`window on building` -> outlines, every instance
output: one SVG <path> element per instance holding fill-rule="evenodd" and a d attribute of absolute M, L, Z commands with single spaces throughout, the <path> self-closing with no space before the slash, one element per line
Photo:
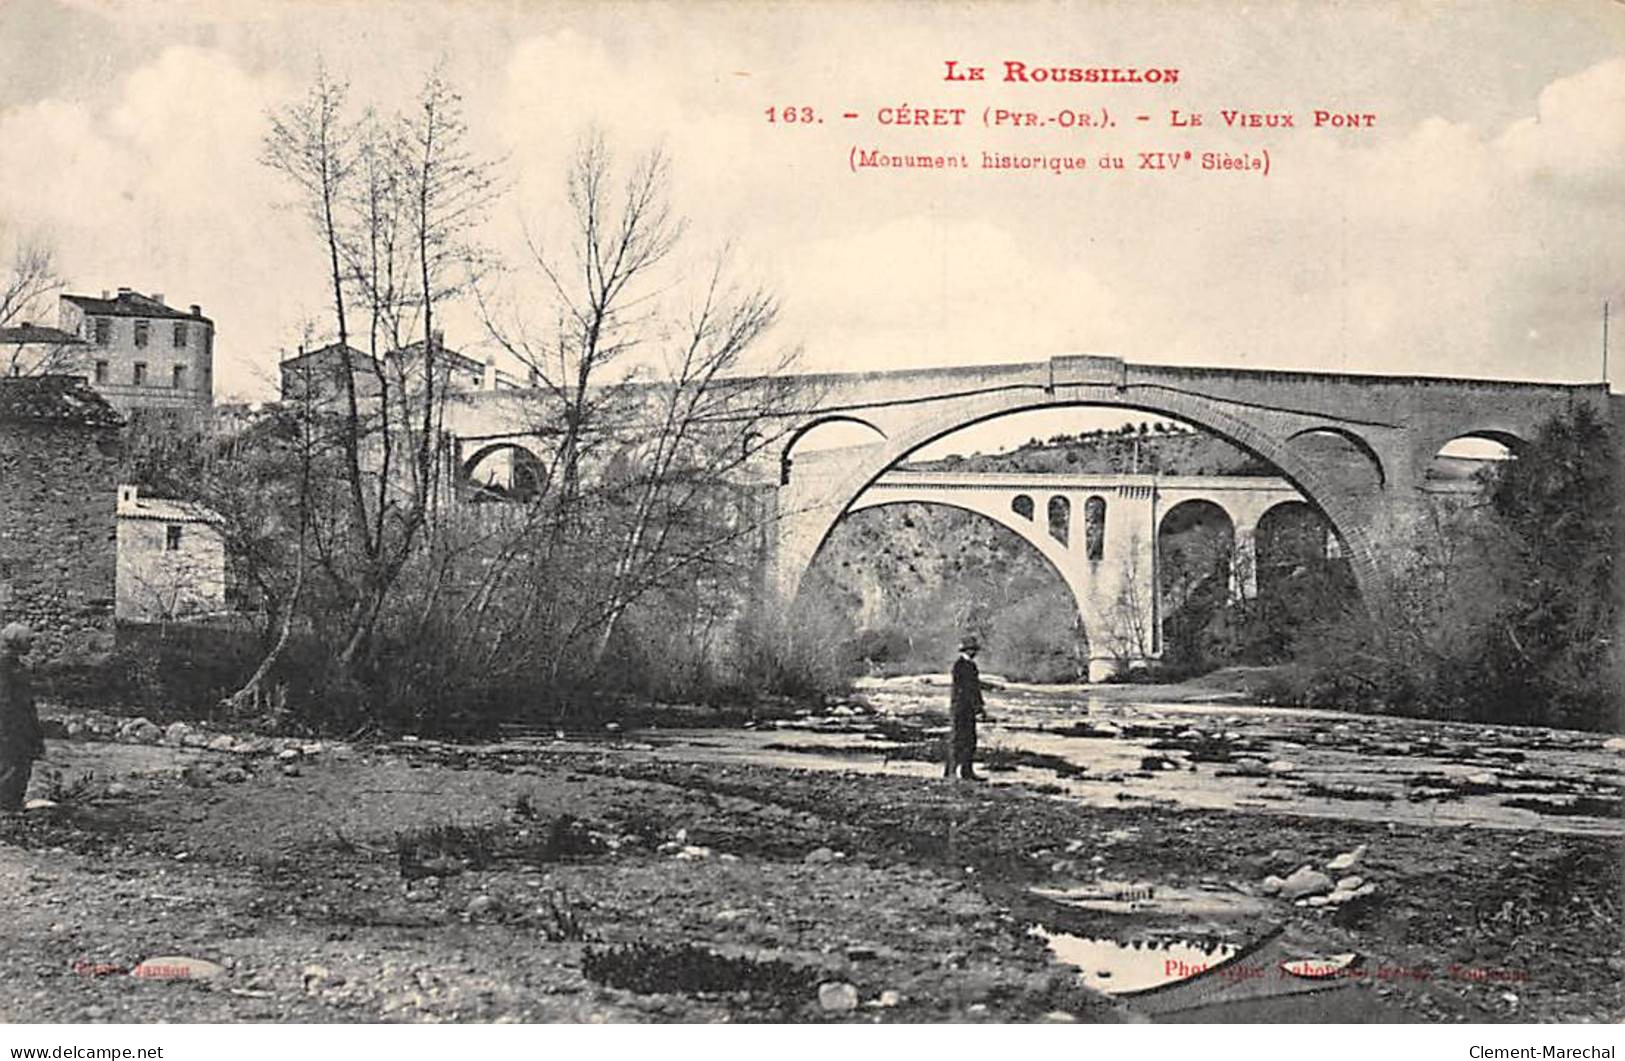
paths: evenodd
<path fill-rule="evenodd" d="M 136 320 L 134 323 L 134 345 L 138 348 L 145 348 L 148 344 L 151 322 L 146 320 Z"/>
<path fill-rule="evenodd" d="M 170 524 L 166 526 L 165 551 L 178 551 L 181 547 L 183 527 L 178 524 Z"/>
<path fill-rule="evenodd" d="M 109 362 L 105 360 L 99 360 L 95 362 L 94 371 L 94 379 L 97 384 L 104 384 L 107 382 L 109 373 Z"/>
<path fill-rule="evenodd" d="M 182 365 L 174 365 L 172 373 L 172 387 L 175 389 L 185 389 L 186 366 Z"/>
<path fill-rule="evenodd" d="M 93 322 L 94 340 L 97 346 L 108 346 L 111 340 L 111 320 L 107 318 L 95 318 Z"/>
<path fill-rule="evenodd" d="M 132 373 L 132 381 L 134 385 L 144 385 L 147 381 L 147 364 L 144 362 L 137 362 L 133 364 Z"/>
<path fill-rule="evenodd" d="M 173 328 L 172 345 L 176 348 L 184 348 L 187 344 L 187 325 L 183 322 L 175 322 Z"/>

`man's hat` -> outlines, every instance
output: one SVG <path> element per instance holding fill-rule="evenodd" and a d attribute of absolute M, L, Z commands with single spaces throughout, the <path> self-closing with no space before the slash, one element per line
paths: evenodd
<path fill-rule="evenodd" d="M 979 651 L 979 643 L 977 639 L 974 635 L 967 635 L 961 639 L 958 650 L 961 652 L 975 652 Z"/>

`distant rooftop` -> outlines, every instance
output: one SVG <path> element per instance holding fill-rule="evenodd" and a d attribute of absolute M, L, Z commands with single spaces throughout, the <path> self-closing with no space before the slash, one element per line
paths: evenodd
<path fill-rule="evenodd" d="M 119 487 L 116 513 L 119 518 L 148 519 L 168 522 L 221 523 L 225 520 L 220 514 L 200 504 L 184 500 L 140 496 L 138 486 L 125 484 Z"/>
<path fill-rule="evenodd" d="M 72 334 L 53 327 L 42 326 L 26 322 L 14 327 L 0 328 L 0 345 L 85 345 L 85 341 Z"/>
<path fill-rule="evenodd" d="M 103 316 L 162 318 L 211 321 L 202 315 L 200 306 L 194 305 L 185 311 L 168 305 L 164 302 L 161 295 L 146 295 L 127 288 L 119 288 L 116 293 L 103 292 L 101 297 L 65 293 L 61 298 L 81 308 L 85 313 Z"/>
<path fill-rule="evenodd" d="M 0 379 L 0 422 L 26 422 L 72 424 L 93 427 L 119 427 L 124 422 L 115 409 L 80 376 L 64 375 L 41 375 Z"/>

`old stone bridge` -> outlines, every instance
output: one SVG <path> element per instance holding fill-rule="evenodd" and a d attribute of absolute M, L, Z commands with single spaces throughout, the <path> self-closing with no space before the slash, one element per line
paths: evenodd
<path fill-rule="evenodd" d="M 1585 403 L 1603 417 L 1610 415 L 1607 386 L 1411 376 L 1392 376 L 1141 365 L 1106 356 L 1064 355 L 1037 362 L 800 376 L 805 398 L 784 432 L 774 476 L 767 568 L 780 594 L 792 596 L 823 542 L 845 513 L 914 491 L 921 498 L 966 497 L 971 481 L 901 479 L 889 471 L 925 445 L 966 426 L 1020 412 L 1070 407 L 1115 408 L 1172 418 L 1227 440 L 1272 465 L 1280 479 L 1270 489 L 1302 498 L 1329 520 L 1363 597 L 1373 608 L 1384 606 L 1386 574 L 1427 508 L 1430 468 L 1445 445 L 1462 438 L 1491 439 L 1515 450 L 1549 418 Z M 471 395 L 460 412 L 448 413 L 447 429 L 490 445 L 521 397 Z M 824 423 L 863 424 L 874 440 L 798 464 L 797 444 Z M 1137 486 L 1113 482 L 1117 507 L 1106 495 L 1105 542 L 1119 541 L 1111 520 L 1129 517 Z M 1162 482 L 1161 505 L 1181 489 L 1217 489 L 1215 485 Z M 1087 506 L 1089 484 L 1081 482 L 1064 491 Z M 1137 562 L 1154 562 L 1155 533 L 1145 533 L 1143 547 L 1154 551 Z"/>

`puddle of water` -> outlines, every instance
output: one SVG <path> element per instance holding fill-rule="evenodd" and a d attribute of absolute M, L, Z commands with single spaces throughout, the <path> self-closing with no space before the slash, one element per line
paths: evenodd
<path fill-rule="evenodd" d="M 1191 978 L 1213 969 L 1235 957 L 1239 948 L 1228 944 L 1207 944 L 1178 940 L 1154 940 L 1125 943 L 1111 939 L 1097 939 L 1050 931 L 1036 925 L 1031 931 L 1046 942 L 1056 960 L 1078 968 L 1088 986 L 1107 994 L 1126 994 Z"/>

